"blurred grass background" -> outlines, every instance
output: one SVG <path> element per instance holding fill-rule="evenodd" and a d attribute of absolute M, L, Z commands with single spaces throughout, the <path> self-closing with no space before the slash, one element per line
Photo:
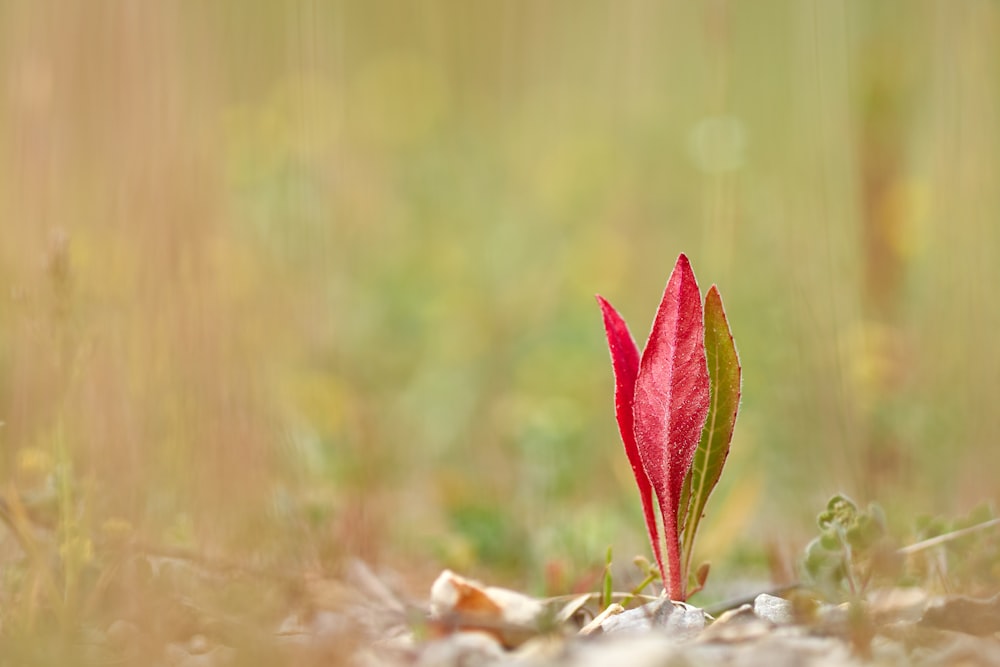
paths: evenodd
<path fill-rule="evenodd" d="M 532 591 L 563 592 L 598 572 L 609 543 L 624 560 L 646 550 L 639 506 L 613 419 L 612 378 L 594 292 L 620 308 L 642 343 L 676 253 L 687 252 L 704 287 L 720 284 L 744 366 L 744 400 L 730 461 L 703 527 L 700 550 L 718 562 L 760 562 L 773 543 L 801 547 L 827 497 L 837 491 L 880 502 L 904 522 L 919 513 L 956 513 L 997 496 L 1000 373 L 998 283 L 1000 8 L 992 2 L 463 2 L 227 2 L 213 4 L 0 2 L 0 474 L 7 498 L 56 498 L 60 542 L 121 528 L 152 542 L 330 574 L 349 556 L 392 567 L 422 586 L 444 565 Z"/>

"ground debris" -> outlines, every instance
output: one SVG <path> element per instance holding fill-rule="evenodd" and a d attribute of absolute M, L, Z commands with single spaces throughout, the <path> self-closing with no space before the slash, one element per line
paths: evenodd
<path fill-rule="evenodd" d="M 932 596 L 920 588 L 880 589 L 849 605 L 803 599 L 803 591 L 780 595 L 763 594 L 714 618 L 698 607 L 666 599 L 625 596 L 602 608 L 599 595 L 536 598 L 508 589 L 488 586 L 445 570 L 434 583 L 429 599 L 421 604 L 403 600 L 369 570 L 359 565 L 346 592 L 330 581 L 313 587 L 312 605 L 301 613 L 284 619 L 276 630 L 283 656 L 298 664 L 323 664 L 332 656 L 348 656 L 351 667 L 567 667 L 626 664 L 630 667 L 662 665 L 855 667 L 911 665 L 1000 664 L 1000 637 L 992 624 L 998 598 L 975 599 L 958 596 Z M 207 654 L 219 644 L 196 637 L 176 653 L 184 664 L 209 664 Z M 130 626 L 118 623 L 107 630 L 109 644 L 128 644 L 136 633 Z M 223 645 L 212 657 L 211 665 L 224 665 L 234 658 Z"/>
<path fill-rule="evenodd" d="M 490 666 L 561 667 L 618 664 L 640 667 L 658 665 L 802 665 L 818 667 L 893 665 L 1000 664 L 1000 642 L 981 621 L 971 622 L 969 614 L 979 611 L 988 621 L 997 599 L 971 600 L 957 597 L 933 598 L 919 588 L 878 590 L 853 606 L 816 603 L 807 615 L 800 601 L 762 593 L 752 603 L 724 612 L 714 619 L 698 607 L 661 598 L 645 601 L 623 610 L 616 603 L 606 609 L 593 609 L 597 596 L 589 601 L 591 623 L 583 624 L 560 611 L 571 605 L 575 611 L 584 607 L 582 596 L 554 605 L 552 600 L 537 599 L 504 589 L 494 589 L 446 571 L 436 583 L 427 614 L 430 626 L 436 630 L 426 639 L 412 642 L 412 651 L 405 661 L 381 660 L 380 664 L 415 664 L 421 667 Z M 942 621 L 969 622 L 965 628 L 928 626 Z M 452 625 L 441 625 L 441 618 L 450 619 Z"/>
<path fill-rule="evenodd" d="M 980 635 L 989 635 L 1000 632 L 1000 593 L 988 599 L 978 599 L 961 596 L 955 596 L 934 601 L 926 610 L 921 621 L 923 625 L 940 629 L 957 631 Z"/>

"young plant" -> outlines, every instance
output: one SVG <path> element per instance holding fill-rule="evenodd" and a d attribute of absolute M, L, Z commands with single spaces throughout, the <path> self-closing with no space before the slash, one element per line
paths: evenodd
<path fill-rule="evenodd" d="M 615 375 L 615 409 L 621 437 L 639 489 L 648 536 L 664 583 L 665 591 L 673 600 L 686 600 L 694 538 L 708 498 L 720 476 L 730 445 L 740 397 L 741 367 L 719 294 L 714 284 L 709 290 L 702 308 L 701 295 L 687 256 L 681 253 L 674 266 L 655 317 L 650 336 L 641 354 L 622 317 L 605 299 L 598 295 Z M 659 510 L 666 549 L 666 564 L 654 507 L 654 495 Z M 698 586 L 703 585 L 708 569 L 699 568 Z"/>
<path fill-rule="evenodd" d="M 816 519 L 821 534 L 809 543 L 803 563 L 806 580 L 830 599 L 842 599 L 845 592 L 847 599 L 852 600 L 862 597 L 873 577 L 886 571 L 896 558 L 896 553 L 887 536 L 885 515 L 880 506 L 872 502 L 867 509 L 861 509 L 847 496 L 838 493 L 830 499 L 825 510 Z"/>

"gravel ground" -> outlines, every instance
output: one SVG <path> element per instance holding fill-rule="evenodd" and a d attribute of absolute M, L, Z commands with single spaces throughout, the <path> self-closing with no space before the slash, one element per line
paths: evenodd
<path fill-rule="evenodd" d="M 858 665 L 1000 665 L 1000 595 L 991 598 L 933 597 L 917 588 L 877 590 L 856 604 L 835 605 L 818 603 L 802 595 L 783 597 L 761 594 L 753 601 L 712 618 L 696 607 L 659 598 L 627 610 L 615 604 L 596 618 L 588 618 L 589 597 L 554 601 L 535 600 L 512 591 L 486 587 L 447 572 L 434 584 L 428 606 L 404 612 L 401 603 L 385 609 L 385 595 L 380 595 L 382 611 L 368 610 L 367 630 L 373 634 L 354 652 L 351 663 L 363 667 L 378 665 L 414 665 L 418 667 L 517 665 L 545 667 L 617 665 L 636 667 L 672 665 L 827 666 Z"/>

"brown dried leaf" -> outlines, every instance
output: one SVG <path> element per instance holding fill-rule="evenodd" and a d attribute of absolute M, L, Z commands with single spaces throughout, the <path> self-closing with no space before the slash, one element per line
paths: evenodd
<path fill-rule="evenodd" d="M 508 589 L 484 586 L 480 583 L 460 576 L 446 569 L 432 585 L 430 603 L 432 630 L 441 635 L 460 630 L 477 630 L 486 632 L 497 638 L 508 648 L 516 647 L 538 633 L 538 621 L 545 610 L 544 604 L 536 599 Z"/>

